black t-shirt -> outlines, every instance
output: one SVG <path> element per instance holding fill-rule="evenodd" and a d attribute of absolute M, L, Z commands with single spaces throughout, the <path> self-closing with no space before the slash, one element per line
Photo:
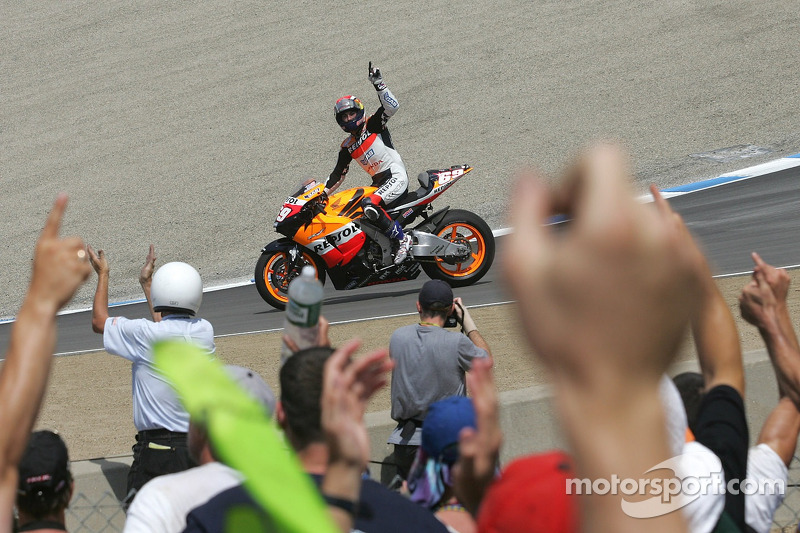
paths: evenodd
<path fill-rule="evenodd" d="M 698 410 L 698 414 L 693 429 L 696 441 L 706 446 L 717 455 L 722 463 L 726 484 L 733 480 L 743 481 L 746 477 L 746 471 L 749 437 L 744 404 L 741 395 L 729 385 L 719 385 L 710 390 L 704 397 Z M 724 510 L 740 531 L 752 531 L 745 523 L 745 495 L 741 490 L 736 494 L 726 491 Z"/>
<path fill-rule="evenodd" d="M 425 533 L 447 533 L 447 529 L 430 511 L 370 479 L 363 481 L 360 494 L 359 512 L 356 518 L 353 531 L 360 531 L 366 533 L 406 533 L 410 531 Z M 187 515 L 187 526 L 183 533 L 225 533 L 225 525 L 231 520 L 235 520 L 242 524 L 247 523 L 247 530 L 256 533 L 278 531 L 270 518 L 253 499 L 243 486 L 239 485 L 220 493 L 205 504 L 194 509 Z M 312 476 L 318 485 L 321 481 L 321 476 Z"/>

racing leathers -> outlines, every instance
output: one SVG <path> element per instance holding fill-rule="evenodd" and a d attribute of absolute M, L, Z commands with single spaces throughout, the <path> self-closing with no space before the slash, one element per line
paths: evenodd
<path fill-rule="evenodd" d="M 379 187 L 373 194 L 361 201 L 365 217 L 373 223 L 390 238 L 398 240 L 400 244 L 395 255 L 395 263 L 400 263 L 407 256 L 411 241 L 410 236 L 406 236 L 398 223 L 390 218 L 383 207 L 399 198 L 407 191 L 409 180 L 405 166 L 399 154 L 394 148 L 386 123 L 399 107 L 398 101 L 381 80 L 375 84 L 381 105 L 375 113 L 369 117 L 361 128 L 347 137 L 341 145 L 337 162 L 327 181 L 326 186 L 329 191 L 333 191 L 343 182 L 352 160 L 356 160 L 372 178 L 372 185 Z"/>

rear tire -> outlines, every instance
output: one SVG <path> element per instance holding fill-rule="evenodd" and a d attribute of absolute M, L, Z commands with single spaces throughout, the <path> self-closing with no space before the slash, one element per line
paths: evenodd
<path fill-rule="evenodd" d="M 320 265 L 317 259 L 310 253 L 303 251 L 302 258 L 297 265 L 291 265 L 291 260 L 287 251 L 273 251 L 264 253 L 258 259 L 255 269 L 255 283 L 260 296 L 273 307 L 280 310 L 284 310 L 288 299 L 288 288 L 290 281 L 300 274 L 303 266 L 310 265 L 315 268 L 317 277 L 324 285 L 326 277 L 326 272 Z"/>
<path fill-rule="evenodd" d="M 470 211 L 454 209 L 447 212 L 435 230 L 434 234 L 451 242 L 467 243 L 472 250 L 471 254 L 461 262 L 438 259 L 433 263 L 426 262 L 421 265 L 426 274 L 433 279 L 440 279 L 447 282 L 453 287 L 460 287 L 470 285 L 481 279 L 489 270 L 493 262 L 495 254 L 495 241 L 491 230 L 482 218 Z"/>

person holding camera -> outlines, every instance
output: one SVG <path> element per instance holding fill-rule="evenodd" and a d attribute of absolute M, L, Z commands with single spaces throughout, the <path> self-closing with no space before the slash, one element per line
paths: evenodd
<path fill-rule="evenodd" d="M 406 479 L 420 442 L 423 422 L 429 406 L 435 402 L 455 395 L 466 396 L 465 373 L 471 369 L 473 360 L 485 358 L 492 362 L 492 355 L 488 345 L 479 332 L 472 317 L 460 298 L 454 298 L 451 287 L 443 280 L 430 280 L 424 284 L 418 296 L 417 308 L 420 319 L 418 324 L 401 327 L 392 334 L 389 347 L 390 356 L 395 362 L 391 380 L 391 417 L 398 423 L 387 442 L 394 445 L 394 460 L 399 478 Z M 445 329 L 454 327 L 461 325 L 461 332 Z M 381 476 L 385 481 L 388 476 Z"/>

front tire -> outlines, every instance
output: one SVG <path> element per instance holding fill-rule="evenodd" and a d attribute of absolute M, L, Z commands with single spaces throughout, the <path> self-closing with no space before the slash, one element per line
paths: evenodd
<path fill-rule="evenodd" d="M 316 276 L 324 285 L 326 276 L 325 271 L 311 254 L 303 251 L 301 257 L 293 265 L 288 251 L 273 251 L 263 253 L 257 262 L 255 269 L 255 281 L 256 287 L 261 297 L 274 308 L 284 311 L 288 298 L 288 287 L 291 280 L 298 276 L 304 265 L 312 265 L 316 271 Z"/>
<path fill-rule="evenodd" d="M 484 220 L 474 213 L 464 210 L 453 209 L 447 212 L 433 233 L 438 236 L 451 242 L 468 244 L 472 252 L 466 257 L 459 260 L 445 260 L 437 258 L 433 263 L 421 263 L 423 269 L 430 278 L 443 280 L 447 282 L 453 287 L 460 287 L 470 285 L 481 279 L 489 270 L 493 262 L 495 254 L 495 241 L 491 230 Z"/>

